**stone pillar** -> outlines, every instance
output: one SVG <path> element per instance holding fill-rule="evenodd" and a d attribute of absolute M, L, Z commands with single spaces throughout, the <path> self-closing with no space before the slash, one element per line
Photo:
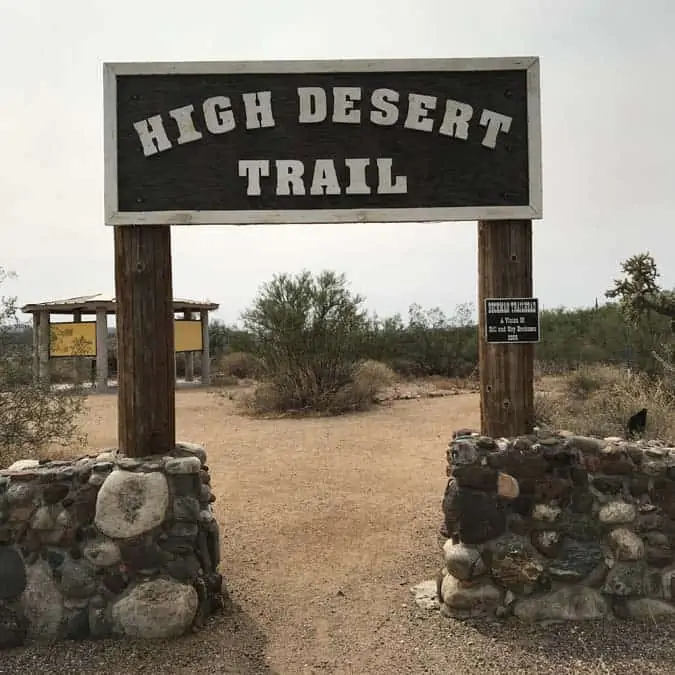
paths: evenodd
<path fill-rule="evenodd" d="M 50 339 L 50 317 L 49 312 L 44 310 L 39 312 L 39 318 L 38 322 L 39 330 L 39 336 L 38 340 L 39 348 L 39 375 L 40 381 L 46 384 L 50 383 L 49 361 Z"/>
<path fill-rule="evenodd" d="M 33 312 L 32 315 L 33 324 L 32 337 L 33 341 L 32 364 L 33 382 L 38 383 L 40 376 L 40 327 L 39 325 L 41 314 L 37 312 Z"/>
<path fill-rule="evenodd" d="M 98 309 L 96 313 L 96 391 L 103 392 L 107 391 L 108 385 L 108 334 L 107 313 L 105 309 Z"/>
<path fill-rule="evenodd" d="M 192 382 L 194 379 L 194 352 L 186 352 L 184 356 L 185 358 L 185 378 L 187 382 Z M 192 312 L 186 310 L 184 313 L 184 319 L 190 321 L 193 317 Z"/>
<path fill-rule="evenodd" d="M 208 318 L 208 310 L 203 308 L 200 312 L 200 317 L 202 328 L 202 342 L 201 365 L 201 379 L 202 385 L 206 386 L 210 385 L 210 348 L 209 343 Z"/>

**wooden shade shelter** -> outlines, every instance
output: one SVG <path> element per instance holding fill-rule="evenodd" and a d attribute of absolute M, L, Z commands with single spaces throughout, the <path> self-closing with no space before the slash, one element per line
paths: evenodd
<path fill-rule="evenodd" d="M 95 328 L 96 390 L 103 391 L 107 390 L 108 376 L 108 316 L 116 314 L 116 299 L 107 297 L 102 294 L 98 294 L 37 303 L 29 303 L 21 308 L 22 312 L 33 315 L 33 369 L 35 378 L 49 382 L 49 368 L 51 336 L 50 332 L 51 316 L 62 315 L 72 317 L 73 322 L 82 322 L 84 316 L 95 316 Z M 210 358 L 208 332 L 209 312 L 217 310 L 220 306 L 214 302 L 182 299 L 173 299 L 174 318 L 178 313 L 183 320 L 192 321 L 196 313 L 201 324 L 201 381 L 204 386 L 210 384 Z M 194 380 L 194 351 L 186 351 L 186 381 Z"/>

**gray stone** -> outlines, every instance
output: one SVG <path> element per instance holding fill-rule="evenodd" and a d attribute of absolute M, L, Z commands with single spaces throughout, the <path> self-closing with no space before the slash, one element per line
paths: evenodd
<path fill-rule="evenodd" d="M 88 479 L 88 483 L 94 486 L 99 487 L 105 482 L 107 476 L 103 473 L 92 473 Z"/>
<path fill-rule="evenodd" d="M 105 606 L 105 600 L 101 599 L 102 605 L 95 604 L 92 600 L 89 606 L 88 616 L 89 628 L 91 637 L 99 639 L 111 636 L 113 632 L 113 627 L 109 609 Z"/>
<path fill-rule="evenodd" d="M 61 582 L 60 586 L 63 594 L 68 597 L 81 599 L 90 597 L 95 594 L 97 585 L 95 574 L 95 569 L 87 560 L 76 561 L 69 557 L 67 557 L 61 567 Z"/>
<path fill-rule="evenodd" d="M 16 461 L 9 466 L 6 470 L 16 472 L 35 469 L 39 468 L 40 464 L 38 460 L 30 459 L 22 459 Z"/>
<path fill-rule="evenodd" d="M 460 489 L 457 493 L 460 519 L 459 526 L 459 534 L 461 541 L 467 544 L 480 544 L 498 537 L 506 531 L 506 509 L 496 494 L 492 494 L 470 489 Z"/>
<path fill-rule="evenodd" d="M 632 561 L 641 560 L 645 554 L 645 547 L 641 538 L 633 532 L 625 528 L 617 528 L 610 533 L 608 537 L 608 542 L 612 551 L 617 559 L 621 561 Z"/>
<path fill-rule="evenodd" d="M 571 620 L 575 621 L 599 619 L 607 615 L 609 611 L 609 606 L 605 598 L 596 590 L 583 586 L 565 586 L 553 592 L 541 596 L 524 599 L 516 603 L 514 609 L 515 616 L 524 621 L 530 622 Z"/>
<path fill-rule="evenodd" d="M 474 442 L 465 438 L 460 439 L 450 442 L 449 454 L 453 465 L 463 465 L 476 463 L 478 456 L 478 452 Z"/>
<path fill-rule="evenodd" d="M 188 555 L 174 559 L 166 564 L 165 568 L 167 573 L 172 577 L 182 582 L 191 583 L 198 577 L 202 569 L 199 561 L 193 553 Z"/>
<path fill-rule="evenodd" d="M 561 513 L 561 509 L 558 507 L 545 504 L 536 504 L 533 509 L 532 518 L 547 523 L 551 523 L 557 520 Z"/>
<path fill-rule="evenodd" d="M 559 532 L 551 530 L 540 530 L 532 533 L 532 544 L 539 552 L 548 557 L 555 557 L 559 552 L 563 544 L 562 537 Z"/>
<path fill-rule="evenodd" d="M 630 504 L 622 501 L 612 501 L 602 506 L 599 512 L 598 517 L 600 521 L 605 524 L 626 524 L 634 521 L 637 514 L 637 510 L 634 504 Z"/>
<path fill-rule="evenodd" d="M 415 603 L 421 608 L 427 610 L 437 610 L 440 606 L 439 598 L 437 594 L 437 584 L 436 580 L 429 580 L 418 584 L 410 589 L 414 595 Z"/>
<path fill-rule="evenodd" d="M 115 542 L 105 539 L 93 540 L 86 543 L 83 550 L 84 557 L 93 565 L 99 567 L 106 567 L 117 564 L 121 560 L 121 556 L 119 547 Z"/>
<path fill-rule="evenodd" d="M 173 517 L 176 521 L 191 522 L 199 522 L 200 506 L 198 500 L 193 497 L 176 497 L 173 502 Z"/>
<path fill-rule="evenodd" d="M 120 470 L 111 472 L 97 494 L 95 524 L 103 534 L 115 538 L 128 538 L 137 536 L 164 523 L 169 500 L 168 482 L 162 473 L 133 473 Z"/>
<path fill-rule="evenodd" d="M 660 617 L 675 615 L 675 606 L 665 601 L 649 598 L 634 598 L 627 600 L 626 605 L 629 614 L 635 618 L 646 619 L 654 619 Z"/>
<path fill-rule="evenodd" d="M 18 551 L 13 546 L 0 546 L 0 600 L 11 600 L 17 598 L 25 589 L 27 582 L 26 572 L 23 560 Z"/>
<path fill-rule="evenodd" d="M 117 459 L 116 464 L 118 468 L 123 470 L 130 471 L 134 471 L 138 469 L 142 466 L 142 462 L 138 460 L 132 458 L 126 457 L 121 457 Z"/>
<path fill-rule="evenodd" d="M 201 468 L 201 462 L 198 457 L 188 456 L 189 457 L 171 458 L 167 458 L 165 465 L 165 471 L 170 474 L 198 474 Z"/>
<path fill-rule="evenodd" d="M 144 639 L 161 639 L 181 636 L 189 629 L 195 617 L 198 606 L 198 596 L 194 587 L 168 579 L 161 578 L 143 582 L 134 587 L 112 606 L 112 617 L 115 629 L 128 637 Z"/>
<path fill-rule="evenodd" d="M 52 576 L 50 568 L 46 561 L 40 560 L 27 567 L 27 584 L 19 602 L 24 616 L 28 619 L 29 625 L 28 633 L 29 637 L 38 639 L 45 638 L 55 638 L 58 633 L 64 611 L 62 597 Z"/>
<path fill-rule="evenodd" d="M 23 645 L 26 639 L 28 632 L 28 620 L 18 612 L 2 603 L 0 603 L 0 649 L 5 649 L 18 647 Z"/>
<path fill-rule="evenodd" d="M 666 600 L 675 601 L 675 568 L 672 567 L 665 570 L 661 573 L 663 596 Z"/>
<path fill-rule="evenodd" d="M 604 559 L 604 555 L 599 545 L 591 542 L 580 543 L 574 540 L 569 539 L 564 542 L 562 549 L 555 560 L 550 563 L 549 570 L 551 577 L 568 581 L 575 581 L 583 579 L 593 572 Z"/>
<path fill-rule="evenodd" d="M 482 559 L 480 552 L 474 547 L 467 546 L 461 543 L 455 545 L 450 539 L 446 541 L 443 547 L 447 569 L 453 576 L 460 580 L 470 580 L 485 573 L 487 569 Z"/>
<path fill-rule="evenodd" d="M 639 562 L 622 562 L 616 564 L 608 573 L 601 591 L 608 595 L 624 597 L 629 596 L 641 596 L 644 592 L 644 577 L 645 567 L 643 563 Z"/>
<path fill-rule="evenodd" d="M 206 464 L 207 456 L 203 447 L 197 444 L 184 441 L 180 441 L 176 443 L 176 452 L 183 453 L 196 456 L 200 461 L 202 465 Z"/>
<path fill-rule="evenodd" d="M 490 569 L 492 575 L 497 582 L 504 587 L 521 593 L 533 591 L 544 574 L 545 568 L 536 552 L 527 539 L 511 535 L 507 535 L 501 539 L 489 543 L 488 548 L 491 553 Z"/>
<path fill-rule="evenodd" d="M 452 611 L 473 614 L 494 613 L 501 600 L 501 593 L 495 585 L 489 582 L 473 584 L 469 586 L 465 586 L 449 573 L 443 579 L 441 586 L 442 601 L 446 608 Z"/>
<path fill-rule="evenodd" d="M 48 531 L 54 529 L 56 525 L 56 511 L 54 507 L 44 506 L 37 509 L 31 522 L 31 529 L 39 531 Z"/>

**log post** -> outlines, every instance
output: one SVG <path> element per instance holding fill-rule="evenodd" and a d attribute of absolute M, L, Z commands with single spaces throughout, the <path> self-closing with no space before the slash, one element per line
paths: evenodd
<path fill-rule="evenodd" d="M 100 392 L 107 392 L 108 384 L 108 332 L 107 313 L 106 309 L 97 309 L 96 316 L 96 390 Z"/>
<path fill-rule="evenodd" d="M 204 387 L 210 385 L 210 355 L 209 332 L 209 313 L 207 309 L 202 309 L 200 312 L 200 316 L 202 332 L 201 374 L 201 382 Z"/>
<path fill-rule="evenodd" d="M 47 386 L 50 382 L 50 373 L 49 362 L 51 337 L 50 320 L 50 315 L 49 311 L 42 310 L 39 313 L 38 325 L 39 333 L 38 345 L 39 343 L 39 377 L 41 382 Z"/>
<path fill-rule="evenodd" d="M 175 447 L 175 385 L 173 305 L 170 226 L 116 226 L 114 235 L 115 247 L 115 275 L 118 363 L 118 432 L 120 449 L 130 457 L 167 453 Z"/>
<path fill-rule="evenodd" d="M 501 221 L 482 221 L 478 223 L 478 270 L 479 354 L 481 421 L 481 434 L 493 437 L 510 437 L 530 433 L 534 425 L 534 344 L 487 344 L 485 330 L 485 298 L 520 298 L 531 297 L 533 291 L 532 268 L 532 220 L 506 220 Z"/>
<path fill-rule="evenodd" d="M 41 313 L 37 312 L 32 312 L 32 342 L 33 346 L 32 359 L 32 367 L 33 381 L 36 385 L 40 379 L 40 323 Z"/>
<path fill-rule="evenodd" d="M 185 378 L 186 382 L 194 382 L 194 352 L 190 352 L 186 352 L 184 356 L 185 360 Z M 188 321 L 192 320 L 193 316 L 191 311 L 186 310 L 184 313 L 184 319 Z"/>

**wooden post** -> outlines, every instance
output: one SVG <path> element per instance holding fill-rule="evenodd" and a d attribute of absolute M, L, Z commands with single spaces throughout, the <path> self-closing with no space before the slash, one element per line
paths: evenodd
<path fill-rule="evenodd" d="M 531 297 L 533 292 L 532 269 L 532 220 L 506 220 L 502 221 L 482 221 L 478 223 L 478 265 L 479 357 L 481 412 L 481 433 L 493 437 L 510 437 L 531 433 L 534 423 L 534 344 L 487 344 L 485 334 L 485 298 L 520 298 Z"/>
<path fill-rule="evenodd" d="M 210 385 L 210 356 L 209 333 L 208 327 L 209 319 L 209 313 L 207 309 L 202 309 L 200 312 L 200 316 L 202 331 L 202 342 L 201 365 L 201 382 L 204 387 Z"/>
<path fill-rule="evenodd" d="M 44 310 L 39 312 L 39 318 L 38 322 L 39 330 L 39 373 L 40 381 L 44 384 L 49 384 L 50 380 L 49 355 L 51 334 L 50 333 L 50 316 L 49 312 Z"/>
<path fill-rule="evenodd" d="M 32 365 L 33 383 L 38 384 L 40 377 L 40 332 L 39 323 L 41 314 L 38 312 L 33 312 L 32 315 L 33 326 L 32 333 L 33 345 L 32 360 Z"/>
<path fill-rule="evenodd" d="M 115 278 L 118 362 L 118 432 L 120 449 L 130 457 L 167 453 L 175 447 L 175 390 L 173 304 L 170 226 L 116 226 L 114 235 L 115 247 Z"/>
<path fill-rule="evenodd" d="M 108 378 L 108 334 L 107 313 L 105 309 L 97 309 L 96 314 L 96 390 L 100 392 L 107 392 Z"/>
<path fill-rule="evenodd" d="M 82 383 L 82 367 L 83 366 L 82 357 L 75 356 L 72 360 L 72 371 L 75 381 L 78 386 Z M 79 310 L 74 310 L 73 312 L 72 319 L 73 323 L 78 323 L 82 321 L 82 312 Z"/>
<path fill-rule="evenodd" d="M 185 360 L 185 378 L 186 382 L 190 382 L 194 381 L 194 352 L 186 352 L 184 356 Z M 191 311 L 184 311 L 184 320 L 192 320 L 193 316 Z"/>

